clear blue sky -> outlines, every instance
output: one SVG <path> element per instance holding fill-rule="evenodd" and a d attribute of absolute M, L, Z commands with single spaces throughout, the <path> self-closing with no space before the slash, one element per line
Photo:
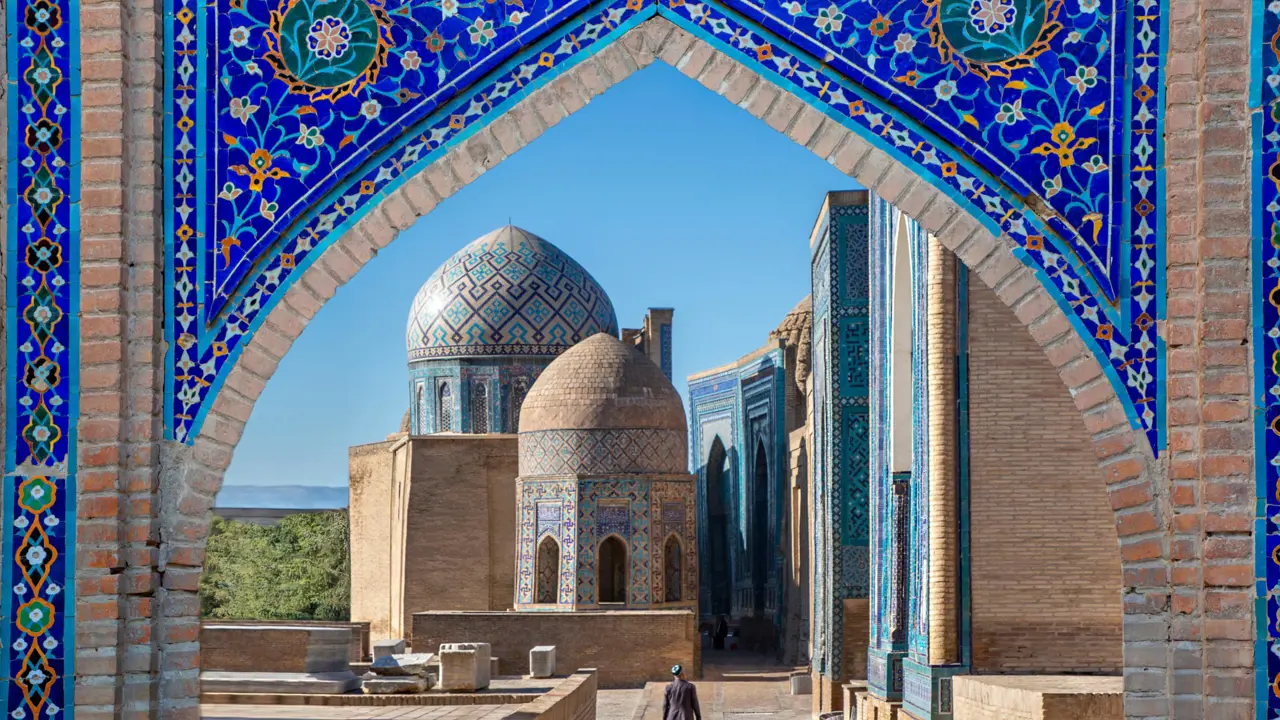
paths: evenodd
<path fill-rule="evenodd" d="M 674 383 L 687 400 L 686 375 L 728 362 L 760 346 L 785 313 L 810 291 L 808 237 L 826 191 L 857 188 L 853 180 L 757 119 L 660 62 L 612 89 L 453 196 L 382 251 L 322 308 L 281 363 L 258 401 L 225 480 L 234 485 L 347 485 L 347 447 L 380 440 L 397 430 L 409 400 L 404 338 L 408 308 L 417 290 L 435 268 L 465 244 L 509 221 L 551 241 L 584 265 L 610 294 L 622 327 L 639 327 L 647 307 L 674 307 Z"/>

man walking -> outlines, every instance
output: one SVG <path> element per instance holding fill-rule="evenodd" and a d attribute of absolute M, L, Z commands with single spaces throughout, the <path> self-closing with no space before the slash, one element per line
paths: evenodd
<path fill-rule="evenodd" d="M 701 720 L 701 714 L 695 686 L 686 680 L 682 667 L 677 664 L 670 669 L 674 679 L 665 690 L 663 720 Z"/>

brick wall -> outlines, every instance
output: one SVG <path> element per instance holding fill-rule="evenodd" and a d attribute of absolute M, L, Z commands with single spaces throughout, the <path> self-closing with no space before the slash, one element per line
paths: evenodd
<path fill-rule="evenodd" d="M 505 610 L 512 606 L 514 598 L 515 547 L 515 481 L 517 474 L 517 441 L 515 435 L 462 436 L 417 437 L 410 440 L 410 485 L 404 522 L 404 630 L 411 634 L 412 613 L 430 610 Z"/>
<path fill-rule="evenodd" d="M 596 716 L 598 673 L 595 669 L 587 669 L 576 672 L 533 702 L 527 703 L 511 714 L 506 716 L 506 720 L 594 720 Z"/>
<path fill-rule="evenodd" d="M 1064 677 L 1030 678 L 1023 677 L 993 678 L 958 676 L 953 680 L 954 720 L 1121 720 L 1123 713 L 1122 679 L 1117 678 Z"/>
<path fill-rule="evenodd" d="M 669 680 L 671 666 L 678 663 L 685 667 L 691 678 L 699 678 L 701 641 L 696 625 L 696 615 L 690 611 L 620 611 L 616 612 L 431 612 L 414 614 L 414 652 L 434 652 L 442 642 L 489 642 L 503 672 L 527 672 L 529 649 L 539 645 L 555 645 L 558 674 L 589 667 L 598 669 L 600 688 L 641 687 L 643 683 Z"/>
<path fill-rule="evenodd" d="M 349 503 L 351 582 L 352 587 L 350 616 L 352 620 L 369 622 L 374 639 L 385 639 L 392 636 L 391 617 L 391 518 L 394 505 L 393 464 L 395 442 L 388 441 L 349 448 Z"/>
<path fill-rule="evenodd" d="M 842 651 L 842 664 L 844 680 L 855 679 L 865 679 L 867 675 L 868 649 L 870 636 L 870 601 L 866 599 L 843 599 Z"/>
<path fill-rule="evenodd" d="M 1118 672 L 1121 666 L 1121 587 L 1119 555 L 1113 517 L 1087 432 L 1066 388 L 1040 348 L 994 292 L 972 279 L 969 286 L 970 498 L 973 670 L 977 672 Z"/>
<path fill-rule="evenodd" d="M 351 629 L 348 657 L 349 662 L 366 662 L 371 656 L 370 623 L 362 622 L 322 621 L 302 620 L 275 621 L 230 619 L 222 620 L 201 619 L 202 649 L 205 654 L 204 666 L 211 667 L 207 658 L 208 645 L 203 633 L 210 626 L 264 627 L 279 626 L 302 627 L 343 627 Z"/>
<path fill-rule="evenodd" d="M 416 437 L 355 447 L 349 452 L 352 571 L 352 620 L 371 622 L 374 639 L 408 636 L 413 613 L 429 610 L 505 610 L 513 605 L 516 542 L 515 481 L 517 470 L 517 443 L 514 435 Z"/>

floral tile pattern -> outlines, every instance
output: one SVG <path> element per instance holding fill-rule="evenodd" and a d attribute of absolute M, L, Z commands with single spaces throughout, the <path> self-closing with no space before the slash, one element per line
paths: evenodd
<path fill-rule="evenodd" d="M 307 264 L 381 197 L 523 97 L 648 17 L 660 13 L 888 150 L 980 217 L 989 228 L 1012 237 L 1108 369 L 1133 421 L 1161 448 L 1162 345 L 1154 330 L 1161 314 L 1160 67 L 1164 19 L 1156 0 L 935 0 L 903 4 L 892 0 L 717 2 L 621 0 L 593 5 L 536 0 L 472 3 L 449 0 L 225 0 L 202 7 L 189 0 L 173 0 L 170 96 L 170 244 L 171 369 L 166 424 L 175 439 L 191 440 L 244 340 Z"/>
<path fill-rule="evenodd" d="M 4 694 L 8 716 L 17 719 L 43 720 L 60 715 L 70 717 L 74 696 L 72 668 L 74 633 L 74 542 L 69 543 L 75 519 L 76 424 L 78 419 L 80 215 L 80 87 L 79 4 L 68 0 L 17 0 L 6 5 L 8 68 L 5 208 L 7 369 L 3 519 L 5 529 L 0 567 L 1 606 L 4 620 L 0 642 L 6 650 Z"/>

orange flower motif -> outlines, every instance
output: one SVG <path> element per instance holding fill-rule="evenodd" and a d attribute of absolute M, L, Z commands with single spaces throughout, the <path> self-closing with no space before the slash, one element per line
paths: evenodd
<path fill-rule="evenodd" d="M 438 31 L 433 31 L 426 41 L 426 47 L 430 52 L 437 53 L 443 49 L 445 43 L 443 38 Z"/>
<path fill-rule="evenodd" d="M 1057 155 L 1061 167 L 1069 167 L 1075 165 L 1074 153 L 1090 146 L 1096 142 L 1096 138 L 1089 137 L 1083 138 L 1077 138 L 1073 127 L 1067 122 L 1055 124 L 1051 132 L 1051 142 L 1043 143 L 1031 150 L 1033 154 L 1044 156 Z"/>
<path fill-rule="evenodd" d="M 859 116 L 865 112 L 864 102 L 860 99 L 852 101 L 849 105 L 849 112 L 850 116 Z"/>
<path fill-rule="evenodd" d="M 236 165 L 229 168 L 232 172 L 249 177 L 249 190 L 256 192 L 261 192 L 267 179 L 275 180 L 290 177 L 288 172 L 280 168 L 272 167 L 273 158 L 269 152 L 259 148 L 251 154 L 248 166 L 244 165 Z"/>
<path fill-rule="evenodd" d="M 920 76 L 917 71 L 912 70 L 903 75 L 894 78 L 896 81 L 901 82 L 913 87 L 919 82 Z"/>
<path fill-rule="evenodd" d="M 767 61 L 773 57 L 772 48 L 770 44 L 767 43 L 760 46 L 756 49 L 757 60 L 761 62 Z"/>
<path fill-rule="evenodd" d="M 869 30 L 876 37 L 882 37 L 889 31 L 892 26 L 892 22 L 879 13 L 876 18 L 870 23 Z"/>

